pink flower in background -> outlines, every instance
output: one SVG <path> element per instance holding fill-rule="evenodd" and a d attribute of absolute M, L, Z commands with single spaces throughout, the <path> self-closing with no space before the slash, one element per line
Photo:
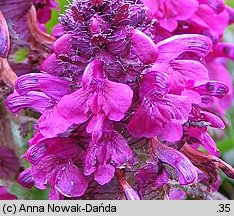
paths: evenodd
<path fill-rule="evenodd" d="M 0 188 L 0 200 L 15 200 L 18 198 L 16 196 L 8 192 L 8 191 L 6 187 L 1 185 Z"/>
<path fill-rule="evenodd" d="M 37 19 L 40 24 L 44 24 L 51 19 L 52 9 L 56 9 L 57 10 L 59 9 L 58 4 L 56 1 L 57 0 L 33 0 L 34 2 L 34 4 L 37 10 Z"/>
<path fill-rule="evenodd" d="M 1 145 L 0 150 L 0 179 L 7 180 L 11 180 L 15 178 L 18 174 L 20 171 L 20 164 L 19 159 L 16 154 L 14 150 L 8 147 L 2 147 Z"/>
<path fill-rule="evenodd" d="M 142 1 L 149 9 L 152 14 L 152 17 L 158 19 L 161 26 L 167 30 L 171 32 L 175 30 L 176 29 L 178 25 L 178 21 L 182 21 L 187 20 L 195 13 L 198 8 L 198 1 L 196 0 L 181 1 L 181 0 L 176 1 L 162 0 L 156 1 L 158 0 L 142 0 Z"/>

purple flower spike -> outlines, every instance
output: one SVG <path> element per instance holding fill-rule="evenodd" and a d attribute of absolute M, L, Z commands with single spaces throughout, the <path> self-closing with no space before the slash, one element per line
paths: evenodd
<path fill-rule="evenodd" d="M 14 93 L 8 96 L 6 103 L 10 110 L 14 113 L 26 108 L 36 111 L 35 116 L 40 115 L 37 124 L 33 123 L 35 135 L 28 142 L 30 146 L 24 157 L 32 165 L 18 176 L 18 182 L 26 188 L 34 187 L 43 190 L 50 186 L 49 199 L 126 199 L 130 200 L 149 199 L 181 199 L 206 195 L 205 189 L 217 189 L 219 182 L 218 168 L 222 169 L 227 176 L 234 178 L 234 169 L 219 158 L 220 154 L 215 142 L 209 132 L 220 134 L 228 122 L 225 117 L 226 110 L 233 104 L 233 87 L 232 78 L 227 68 L 227 59 L 234 60 L 234 45 L 221 42 L 224 30 L 228 24 L 234 22 L 234 10 L 224 4 L 224 0 L 91 0 L 73 0 L 59 19 L 60 24 L 55 27 L 56 39 L 38 30 L 37 23 L 43 30 L 51 14 L 51 8 L 58 8 L 55 0 L 0 0 L 0 8 L 9 26 L 11 43 L 9 61 L 18 49 L 18 43 L 26 45 L 29 51 L 24 63 L 17 63 L 14 69 L 25 75 L 19 77 L 15 85 Z M 15 83 L 15 76 L 9 79 L 11 70 L 6 58 L 9 48 L 9 38 L 6 23 L 0 14 L 0 56 L 0 69 L 4 82 Z M 202 172 L 206 177 L 196 178 Z M 32 74 L 25 74 L 33 68 Z M 27 110 L 18 115 L 28 114 Z M 19 32 L 15 25 L 15 21 L 19 26 Z M 197 151 L 201 147 L 205 152 Z M 17 40 L 13 37 L 17 32 Z"/>
<path fill-rule="evenodd" d="M 163 163 L 167 164 L 171 166 L 176 170 L 178 175 L 178 179 L 181 185 L 189 185 L 194 183 L 197 179 L 197 173 L 196 169 L 193 165 L 188 158 L 178 151 L 161 143 L 155 139 L 152 139 L 150 143 L 150 147 L 152 155 L 153 158 L 158 159 Z"/>
<path fill-rule="evenodd" d="M 212 46 L 212 42 L 208 37 L 201 35 L 186 34 L 184 35 L 179 35 L 173 36 L 167 39 L 162 41 L 157 44 L 159 52 L 158 62 L 168 62 L 176 58 L 182 54 L 186 52 L 191 52 L 195 54 L 200 57 L 205 57 L 211 50 Z M 195 46 L 193 45 L 196 44 Z"/>

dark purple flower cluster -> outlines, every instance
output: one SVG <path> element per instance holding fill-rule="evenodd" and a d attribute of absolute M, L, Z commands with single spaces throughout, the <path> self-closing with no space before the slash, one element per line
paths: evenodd
<path fill-rule="evenodd" d="M 230 44 L 222 44 L 220 40 L 225 27 L 233 21 L 234 13 L 222 0 L 207 1 L 203 0 L 176 1 L 162 0 L 158 1 L 150 0 L 74 0 L 60 20 L 65 33 L 53 44 L 53 53 L 41 63 L 41 73 L 31 73 L 19 77 L 15 85 L 15 91 L 7 98 L 7 105 L 14 114 L 25 108 L 30 108 L 40 113 L 36 134 L 29 142 L 30 146 L 24 156 L 32 165 L 18 176 L 19 183 L 28 188 L 34 186 L 43 190 L 50 184 L 50 199 L 79 198 L 98 198 L 90 190 L 108 184 L 114 184 L 119 198 L 119 192 L 125 195 L 124 199 L 147 199 L 149 192 L 154 193 L 163 189 L 166 197 L 176 197 L 176 193 L 185 194 L 180 190 L 176 190 L 175 185 L 184 189 L 194 184 L 204 183 L 210 189 L 216 190 L 219 185 L 218 167 L 230 177 L 234 179 L 234 169 L 219 158 L 219 152 L 213 139 L 207 132 L 208 128 L 217 128 L 222 129 L 226 126 L 223 122 L 225 111 L 232 103 L 232 83 L 226 67 L 226 58 L 234 59 L 234 46 Z M 201 146 L 207 151 L 205 153 L 199 150 Z"/>

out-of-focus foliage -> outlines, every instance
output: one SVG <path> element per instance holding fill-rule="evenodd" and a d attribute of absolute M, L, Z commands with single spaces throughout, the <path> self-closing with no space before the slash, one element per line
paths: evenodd
<path fill-rule="evenodd" d="M 15 60 L 17 62 L 23 62 L 27 56 L 28 54 L 28 50 L 24 48 L 20 49 L 16 52 L 15 57 L 14 61 Z"/>
<path fill-rule="evenodd" d="M 225 0 L 225 1 L 229 6 L 234 7 L 234 1 L 232 0 Z"/>
<path fill-rule="evenodd" d="M 52 12 L 52 16 L 51 20 L 46 23 L 46 26 L 48 33 L 51 33 L 52 28 L 58 23 L 58 19 L 60 15 L 60 14 L 64 12 L 67 4 L 68 4 L 68 1 L 66 0 L 57 0 L 58 3 L 59 1 L 59 5 L 60 11 L 53 10 Z"/>
<path fill-rule="evenodd" d="M 221 157 L 226 161 L 233 166 L 234 166 L 234 104 L 231 109 L 227 112 L 227 116 L 226 116 L 229 121 L 230 125 L 226 128 L 225 133 L 225 137 L 222 139 L 217 141 L 218 148 L 220 149 L 221 153 Z M 219 190 L 223 195 L 229 197 L 230 199 L 234 199 L 234 181 L 227 177 L 221 173 L 222 183 L 222 184 Z M 226 30 L 224 34 L 224 38 L 223 38 L 225 42 L 234 43 L 234 25 L 230 25 Z M 232 61 L 228 61 L 228 67 L 234 82 L 234 64 Z M 225 0 L 226 3 L 230 6 L 234 8 L 234 0 Z"/>

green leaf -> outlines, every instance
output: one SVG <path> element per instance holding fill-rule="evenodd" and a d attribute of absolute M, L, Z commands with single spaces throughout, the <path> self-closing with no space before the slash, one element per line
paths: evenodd
<path fill-rule="evenodd" d="M 16 62 L 23 62 L 26 58 L 28 54 L 29 50 L 25 48 L 21 48 L 23 49 L 19 49 L 15 54 L 14 58 Z"/>
<path fill-rule="evenodd" d="M 225 0 L 226 4 L 232 7 L 234 7 L 234 1 L 232 0 Z"/>
<path fill-rule="evenodd" d="M 57 0 L 58 4 L 59 2 L 59 6 L 60 10 L 59 11 L 53 10 L 52 9 L 52 14 L 51 18 L 46 24 L 46 26 L 47 32 L 51 34 L 53 27 L 58 23 L 58 19 L 61 13 L 62 15 L 65 11 L 66 5 L 70 4 L 69 3 L 68 0 Z"/>
<path fill-rule="evenodd" d="M 12 185 L 9 190 L 10 192 L 11 193 L 16 195 L 19 200 L 48 200 L 48 195 L 49 189 L 43 190 L 39 190 L 35 188 L 29 189 L 24 188 L 20 186 L 18 186 L 20 185 L 16 183 Z"/>

